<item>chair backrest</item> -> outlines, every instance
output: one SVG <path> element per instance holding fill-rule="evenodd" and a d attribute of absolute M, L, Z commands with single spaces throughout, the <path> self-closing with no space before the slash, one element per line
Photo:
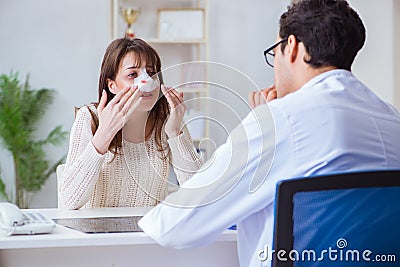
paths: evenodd
<path fill-rule="evenodd" d="M 65 164 L 61 164 L 56 167 L 57 184 L 57 192 L 58 208 L 62 208 L 61 197 L 60 191 L 60 187 L 65 167 Z"/>
<path fill-rule="evenodd" d="M 400 171 L 375 171 L 371 172 L 359 172 L 286 180 L 278 183 L 275 208 L 274 242 L 273 246 L 274 254 L 269 256 L 275 267 L 292 266 L 370 266 L 379 261 L 384 262 L 387 266 L 392 266 L 400 261 Z"/>

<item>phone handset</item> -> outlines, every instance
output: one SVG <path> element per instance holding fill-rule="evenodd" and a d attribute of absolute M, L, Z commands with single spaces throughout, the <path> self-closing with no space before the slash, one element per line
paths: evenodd
<path fill-rule="evenodd" d="M 3 202 L 5 203 L 0 203 L 0 215 L 1 223 L 5 226 L 14 226 L 23 225 L 24 218 L 22 213 L 17 206 L 11 203 Z"/>
<path fill-rule="evenodd" d="M 48 233 L 52 232 L 55 227 L 55 224 L 52 220 L 48 219 L 41 214 L 37 212 L 23 212 L 14 204 L 6 202 L 2 202 L 0 205 L 0 227 L 3 233 L 7 235 L 18 234 L 37 234 Z"/>

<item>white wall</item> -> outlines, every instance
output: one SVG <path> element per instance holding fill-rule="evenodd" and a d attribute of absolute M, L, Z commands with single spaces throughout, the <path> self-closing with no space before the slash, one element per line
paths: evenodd
<path fill-rule="evenodd" d="M 400 59 L 400 52 L 398 48 L 400 47 L 400 1 L 397 1 L 393 0 L 393 22 L 394 26 L 393 31 L 393 35 L 394 39 L 393 48 L 394 53 L 393 54 L 393 59 L 394 57 L 393 64 L 394 85 L 393 89 L 394 95 L 394 103 L 397 108 L 400 109 Z"/>
<path fill-rule="evenodd" d="M 97 80 L 102 56 L 109 41 L 109 0 L 70 0 L 66 1 L 56 0 L 0 0 L 0 31 L 2 35 L 0 46 L 0 73 L 8 73 L 12 69 L 19 72 L 23 78 L 27 72 L 31 74 L 31 83 L 33 88 L 53 88 L 57 90 L 57 97 L 41 124 L 39 135 L 43 136 L 51 129 L 60 124 L 68 131 L 73 123 L 73 107 L 97 100 Z M 210 60 L 229 65 L 248 76 L 255 84 L 247 81 L 242 83 L 237 77 L 231 76 L 232 81 L 239 80 L 235 89 L 243 99 L 247 99 L 247 93 L 255 87 L 265 87 L 273 84 L 273 71 L 265 64 L 262 52 L 274 42 L 278 28 L 278 19 L 290 1 L 262 0 L 236 1 L 228 0 L 209 0 L 210 8 Z M 394 49 L 394 15 L 393 8 L 399 8 L 399 4 L 394 4 L 397 0 L 350 0 L 351 4 L 358 10 L 367 28 L 367 41 L 353 68 L 354 73 L 380 96 L 386 100 L 393 103 L 400 94 L 393 90 L 395 84 L 400 85 L 399 78 L 392 68 L 399 65 L 393 57 Z M 56 176 L 52 176 L 41 191 L 33 197 L 32 207 L 56 207 Z M 227 98 L 223 92 L 216 90 L 210 95 L 228 103 L 233 107 L 237 107 L 240 117 L 245 116 L 245 109 L 241 107 L 243 103 L 237 97 Z M 0 153 L 0 162 L 4 172 L 11 178 L 12 170 L 8 154 L 3 149 Z M 55 159 L 66 153 L 68 148 L 68 141 L 63 146 L 50 149 L 48 158 Z M 236 124 L 225 111 L 214 110 L 216 118 L 224 120 L 229 129 Z M 216 136 L 216 142 L 221 143 L 224 139 Z M 396 100 L 399 108 L 400 101 Z"/>
<path fill-rule="evenodd" d="M 266 65 L 263 52 L 267 48 L 272 45 L 275 41 L 278 29 L 278 20 L 280 15 L 286 8 L 290 1 L 260 0 L 254 0 L 244 1 L 241 5 L 239 1 L 223 0 L 210 0 L 210 7 L 210 44 L 210 60 L 226 64 L 241 71 L 261 87 L 270 86 L 273 82 L 273 69 Z"/>
<path fill-rule="evenodd" d="M 377 94 L 382 98 L 390 103 L 394 103 L 394 71 L 393 67 L 394 63 L 394 40 L 393 36 L 394 30 L 393 6 L 396 0 L 383 0 L 377 1 L 367 0 L 350 0 L 349 2 L 359 14 L 366 28 L 367 34 L 366 42 L 355 61 L 353 68 L 354 74 Z"/>
<path fill-rule="evenodd" d="M 233 68 L 237 69 L 238 73 L 231 71 L 220 71 L 218 75 L 222 75 L 226 85 L 235 90 L 241 98 L 233 95 L 228 95 L 225 90 L 211 88 L 210 96 L 221 100 L 234 110 L 221 110 L 219 105 L 210 106 L 213 118 L 219 121 L 230 131 L 238 122 L 231 113 L 235 110 L 242 119 L 248 112 L 248 107 L 243 103 L 247 103 L 248 92 L 267 87 L 273 84 L 273 69 L 266 64 L 264 58 L 263 51 L 275 42 L 279 26 L 278 21 L 281 13 L 283 12 L 290 1 L 262 0 L 251 0 L 242 2 L 227 0 L 210 0 L 210 60 L 224 64 Z M 219 129 L 220 127 L 216 125 L 211 125 L 210 130 L 212 139 L 219 145 L 225 141 L 226 137 Z"/>
<path fill-rule="evenodd" d="M 97 99 L 97 79 L 102 55 L 109 40 L 109 0 L 70 0 L 66 1 L 54 0 L 1 0 L 0 5 L 0 31 L 2 35 L 0 45 L 0 73 L 8 73 L 12 70 L 19 72 L 22 79 L 29 72 L 32 88 L 53 88 L 57 90 L 57 97 L 42 121 L 38 136 L 43 137 L 57 125 L 62 125 L 65 130 L 70 130 L 74 116 L 74 107 Z M 47 182 L 39 194 L 35 195 L 32 201 L 31 207 L 56 207 L 56 180 L 54 174 Z M 1 165 L 5 176 L 12 177 L 13 171 L 11 167 L 9 155 L 2 150 L 0 154 L 2 160 Z M 68 140 L 63 146 L 52 148 L 49 152 L 49 159 L 58 159 L 68 151 Z"/>

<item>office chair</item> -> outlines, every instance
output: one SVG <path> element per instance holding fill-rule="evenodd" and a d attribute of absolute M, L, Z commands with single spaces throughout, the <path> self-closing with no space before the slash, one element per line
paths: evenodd
<path fill-rule="evenodd" d="M 276 267 L 289 266 L 378 266 L 400 266 L 400 171 L 373 171 L 369 172 L 357 172 L 296 179 L 282 181 L 277 186 L 277 192 L 275 205 L 274 252 L 272 265 Z"/>
<path fill-rule="evenodd" d="M 64 171 L 65 168 L 65 164 L 61 164 L 56 167 L 57 184 L 57 192 L 58 208 L 62 208 L 61 198 L 60 189 L 61 181 Z"/>

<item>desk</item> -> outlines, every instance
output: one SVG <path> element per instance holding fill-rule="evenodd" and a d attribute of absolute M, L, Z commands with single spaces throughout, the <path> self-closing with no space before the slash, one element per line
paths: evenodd
<path fill-rule="evenodd" d="M 93 266 L 100 267 L 148 266 L 201 267 L 208 266 L 231 267 L 238 266 L 236 243 L 236 231 L 227 230 L 213 243 L 204 247 L 190 249 L 178 250 L 161 247 L 143 232 L 121 233 L 87 234 L 57 224 L 53 234 L 14 236 L 0 236 L 0 267 L 7 267 L 81 267 L 89 267 Z M 100 209 L 66 210 L 58 209 L 40 209 L 30 210 L 40 212 L 47 217 L 52 219 L 67 218 L 82 218 L 144 215 L 150 208 L 102 208 Z"/>

